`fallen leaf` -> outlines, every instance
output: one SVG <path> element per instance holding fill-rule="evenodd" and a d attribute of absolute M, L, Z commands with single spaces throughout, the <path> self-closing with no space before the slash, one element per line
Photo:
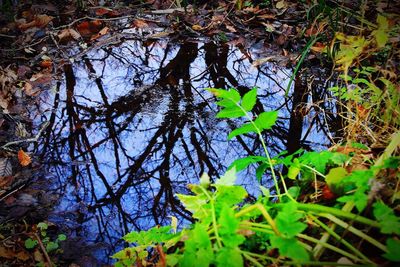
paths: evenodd
<path fill-rule="evenodd" d="M 95 35 L 90 38 L 91 41 L 95 40 L 108 33 L 109 29 L 108 27 L 105 27 L 101 30 Z"/>
<path fill-rule="evenodd" d="M 276 4 L 276 8 L 278 9 L 282 9 L 287 8 L 287 6 L 286 2 L 282 0 L 282 1 L 277 2 Z"/>
<path fill-rule="evenodd" d="M 6 248 L 2 246 L 0 248 L 0 258 L 13 259 L 18 259 L 22 261 L 26 261 L 30 259 L 30 258 L 29 254 L 25 251 L 15 252 L 11 249 Z"/>
<path fill-rule="evenodd" d="M 192 26 L 192 29 L 195 31 L 200 31 L 204 28 L 199 25 L 196 24 Z"/>
<path fill-rule="evenodd" d="M 25 152 L 21 149 L 18 152 L 18 157 L 19 163 L 23 166 L 28 166 L 31 162 L 31 157 Z"/>
<path fill-rule="evenodd" d="M 237 32 L 235 28 L 233 26 L 227 25 L 226 26 L 226 27 L 229 31 L 233 33 Z"/>
<path fill-rule="evenodd" d="M 321 53 L 326 50 L 326 46 L 322 43 L 320 42 L 316 42 L 310 49 L 315 52 L 320 53 Z"/>
<path fill-rule="evenodd" d="M 81 34 L 79 35 L 87 37 L 94 35 L 92 34 L 97 33 L 102 29 L 102 22 L 99 20 L 95 20 L 91 21 L 84 21 L 76 25 L 76 27 L 77 31 Z"/>
<path fill-rule="evenodd" d="M 102 8 L 97 8 L 95 12 L 96 16 L 101 16 L 109 13 L 110 12 L 112 11 L 110 9 Z"/>
<path fill-rule="evenodd" d="M 44 262 L 44 258 L 41 252 L 39 251 L 41 250 L 35 249 L 34 253 L 33 254 L 34 258 L 36 262 Z"/>
<path fill-rule="evenodd" d="M 10 186 L 13 182 L 14 180 L 14 176 L 3 176 L 5 177 L 0 177 L 0 187 L 1 189 L 5 189 Z"/>
<path fill-rule="evenodd" d="M 39 63 L 40 67 L 45 68 L 51 68 L 52 66 L 52 61 L 47 59 L 44 60 Z"/>
<path fill-rule="evenodd" d="M 140 28 L 140 29 L 149 27 L 148 23 L 145 21 L 141 19 L 136 19 L 132 24 L 132 26 L 136 28 Z"/>
<path fill-rule="evenodd" d="M 33 20 L 27 23 L 20 24 L 18 28 L 23 31 L 27 30 L 27 29 L 35 27 L 42 28 L 43 28 L 48 25 L 49 22 L 54 19 L 54 17 L 46 15 L 36 15 Z"/>
<path fill-rule="evenodd" d="M 60 31 L 57 36 L 58 37 L 60 42 L 67 42 L 71 40 L 77 40 L 81 38 L 81 37 L 80 33 L 73 29 L 65 29 L 61 31 Z"/>

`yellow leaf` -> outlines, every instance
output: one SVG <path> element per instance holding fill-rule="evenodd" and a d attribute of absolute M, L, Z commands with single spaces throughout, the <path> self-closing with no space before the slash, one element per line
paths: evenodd
<path fill-rule="evenodd" d="M 178 219 L 174 216 L 169 216 L 171 219 L 171 226 L 174 233 L 176 233 L 178 223 Z"/>
<path fill-rule="evenodd" d="M 287 3 L 286 5 L 285 1 L 282 0 L 282 1 L 277 2 L 276 5 L 277 10 L 278 9 L 282 9 L 287 7 Z"/>

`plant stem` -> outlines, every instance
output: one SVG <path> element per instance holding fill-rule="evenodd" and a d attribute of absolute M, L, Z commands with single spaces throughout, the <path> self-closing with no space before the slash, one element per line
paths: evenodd
<path fill-rule="evenodd" d="M 379 228 L 380 224 L 377 222 L 362 216 L 349 212 L 344 211 L 339 209 L 321 205 L 309 203 L 298 203 L 297 205 L 298 209 L 306 211 L 314 212 L 318 215 L 320 216 L 320 213 L 327 213 L 336 216 L 341 217 L 355 221 L 374 227 Z M 276 204 L 279 205 L 281 204 Z"/>
<path fill-rule="evenodd" d="M 235 217 L 240 217 L 253 210 L 256 209 L 260 210 L 262 214 L 265 218 L 269 225 L 276 235 L 280 236 L 280 233 L 276 226 L 275 222 L 274 221 L 267 211 L 261 204 L 257 203 L 257 204 L 252 205 L 243 209 L 237 213 L 236 212 Z"/>
<path fill-rule="evenodd" d="M 362 262 L 362 260 L 350 253 L 332 245 L 328 243 L 322 242 L 319 240 L 315 238 L 311 237 L 307 235 L 301 234 L 297 234 L 296 236 L 298 237 L 306 240 L 320 245 L 335 252 L 344 256 L 348 258 L 358 262 Z"/>
<path fill-rule="evenodd" d="M 54 266 L 53 265 L 51 260 L 41 239 L 38 234 L 35 233 L 34 235 L 37 240 L 40 247 L 44 255 L 46 260 L 50 267 Z"/>
<path fill-rule="evenodd" d="M 358 256 L 367 262 L 371 262 L 366 256 L 348 242 L 337 234 L 338 233 L 334 232 L 335 224 L 330 227 L 329 227 L 318 219 L 312 215 L 309 215 L 313 220 L 314 221 L 324 229 L 327 233 L 335 238 L 341 243 L 353 252 Z M 315 247 L 314 252 L 314 258 L 318 259 L 322 253 L 322 250 L 316 248 L 323 247 L 319 244 Z M 322 242 L 326 242 L 328 240 L 323 240 L 321 237 L 320 241 Z"/>
<path fill-rule="evenodd" d="M 212 223 L 216 239 L 218 247 L 221 248 L 222 248 L 222 244 L 220 236 L 219 237 L 217 222 L 215 211 L 214 203 L 214 199 L 210 196 L 207 190 L 201 186 L 199 187 L 207 197 L 209 199 L 211 208 L 212 215 L 212 219 L 213 223 Z"/>
<path fill-rule="evenodd" d="M 291 86 L 295 77 L 296 77 L 297 73 L 299 70 L 303 62 L 305 57 L 309 51 L 311 47 L 319 38 L 320 37 L 313 37 L 313 38 L 309 40 L 304 51 L 303 51 L 298 63 L 297 64 L 293 73 L 290 78 L 288 85 L 285 92 L 285 97 L 287 97 Z"/>
<path fill-rule="evenodd" d="M 357 229 L 345 222 L 330 214 L 323 214 L 323 213 L 319 215 L 330 220 L 335 223 L 344 228 L 363 239 L 380 249 L 385 252 L 389 252 L 388 251 L 385 245 L 384 245 L 375 239 L 368 235 Z"/>
<path fill-rule="evenodd" d="M 269 165 L 274 182 L 278 197 L 280 194 L 281 196 L 280 189 L 278 183 L 278 182 L 273 166 L 271 158 L 268 151 L 263 137 L 261 133 L 261 131 L 254 122 L 254 121 L 249 115 L 247 111 L 240 105 L 231 99 L 231 101 L 235 103 L 242 111 L 245 115 L 246 117 L 254 128 L 262 145 L 263 149 L 268 161 L 268 165 Z M 285 191 L 285 194 L 287 194 L 287 191 Z"/>
<path fill-rule="evenodd" d="M 242 254 L 244 258 L 245 258 L 251 262 L 256 266 L 261 267 L 263 267 L 263 265 L 261 264 L 255 259 L 243 251 L 241 251 Z"/>

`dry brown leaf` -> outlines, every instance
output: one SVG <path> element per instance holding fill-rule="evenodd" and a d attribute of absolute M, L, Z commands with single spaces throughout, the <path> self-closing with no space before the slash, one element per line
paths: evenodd
<path fill-rule="evenodd" d="M 0 158 L 0 177 L 11 176 L 12 174 L 12 168 L 11 161 L 7 158 Z"/>
<path fill-rule="evenodd" d="M 10 87 L 17 79 L 18 78 L 16 72 L 11 69 L 8 67 L 7 67 L 4 69 L 3 70 L 0 66 L 0 90 L 4 92 L 5 91 L 7 91 L 7 87 Z"/>
<path fill-rule="evenodd" d="M 109 29 L 108 27 L 105 27 L 101 30 L 95 35 L 90 38 L 91 41 L 95 40 L 108 33 Z"/>
<path fill-rule="evenodd" d="M 41 28 L 45 27 L 50 21 L 54 19 L 54 17 L 46 15 L 38 15 L 35 17 L 36 25 L 34 26 Z"/>
<path fill-rule="evenodd" d="M 148 28 L 149 26 L 147 22 L 141 19 L 136 19 L 132 24 L 133 27 L 142 29 L 143 28 Z"/>
<path fill-rule="evenodd" d="M 77 40 L 81 38 L 81 37 L 80 33 L 73 29 L 65 29 L 61 31 L 60 31 L 58 35 L 57 35 L 61 43 L 62 42 L 67 42 L 71 40 Z"/>
<path fill-rule="evenodd" d="M 40 67 L 45 68 L 51 68 L 52 66 L 52 61 L 47 59 L 45 60 L 44 60 L 39 63 Z"/>
<path fill-rule="evenodd" d="M 326 48 L 326 47 L 323 43 L 317 42 L 316 41 L 315 45 L 310 48 L 313 51 L 317 53 L 322 53 Z"/>
<path fill-rule="evenodd" d="M 3 176 L 5 177 L 0 177 L 0 189 L 5 189 L 10 186 L 13 182 L 14 180 L 14 176 Z"/>
<path fill-rule="evenodd" d="M 6 248 L 2 246 L 0 246 L 0 257 L 8 259 L 18 259 L 22 261 L 26 261 L 30 259 L 30 258 L 29 254 L 25 251 L 15 252 L 11 249 Z"/>
<path fill-rule="evenodd" d="M 96 16 L 100 16 L 105 15 L 111 12 L 112 10 L 105 8 L 97 8 L 95 12 Z"/>
<path fill-rule="evenodd" d="M 21 149 L 18 152 L 18 158 L 19 162 L 22 166 L 26 166 L 30 164 L 31 162 L 31 157 L 25 152 Z"/>
<path fill-rule="evenodd" d="M 237 32 L 235 28 L 233 26 L 227 25 L 226 24 L 226 28 L 232 33 L 233 33 Z"/>
<path fill-rule="evenodd" d="M 87 37 L 91 36 L 95 33 L 98 33 L 102 27 L 103 23 L 99 20 L 94 20 L 92 21 L 84 21 L 78 24 L 77 24 L 76 28 L 79 33 L 83 36 Z"/>
<path fill-rule="evenodd" d="M 196 24 L 192 26 L 192 29 L 195 31 L 200 31 L 204 28 L 201 26 Z"/>
<path fill-rule="evenodd" d="M 36 27 L 41 28 L 43 28 L 48 25 L 50 21 L 54 19 L 54 17 L 50 16 L 43 14 L 45 15 L 39 15 L 35 16 L 33 20 L 27 23 L 24 23 L 19 25 L 19 29 L 24 31 L 30 28 Z"/>

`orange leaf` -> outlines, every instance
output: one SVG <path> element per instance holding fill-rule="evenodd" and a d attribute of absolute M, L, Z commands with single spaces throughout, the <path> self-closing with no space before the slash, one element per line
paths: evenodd
<path fill-rule="evenodd" d="M 43 68 L 50 68 L 52 65 L 52 61 L 47 59 L 42 61 L 41 61 L 39 65 Z"/>
<path fill-rule="evenodd" d="M 25 152 L 21 149 L 18 152 L 18 159 L 20 163 L 22 166 L 26 166 L 30 164 L 31 162 L 31 157 Z"/>
<path fill-rule="evenodd" d="M 141 19 L 135 19 L 137 20 L 133 21 L 132 26 L 136 28 L 145 28 L 149 27 L 148 23 L 145 21 Z"/>
<path fill-rule="evenodd" d="M 96 9 L 95 13 L 97 16 L 101 16 L 110 13 L 108 12 L 112 11 L 105 8 L 99 8 L 97 9 Z"/>

